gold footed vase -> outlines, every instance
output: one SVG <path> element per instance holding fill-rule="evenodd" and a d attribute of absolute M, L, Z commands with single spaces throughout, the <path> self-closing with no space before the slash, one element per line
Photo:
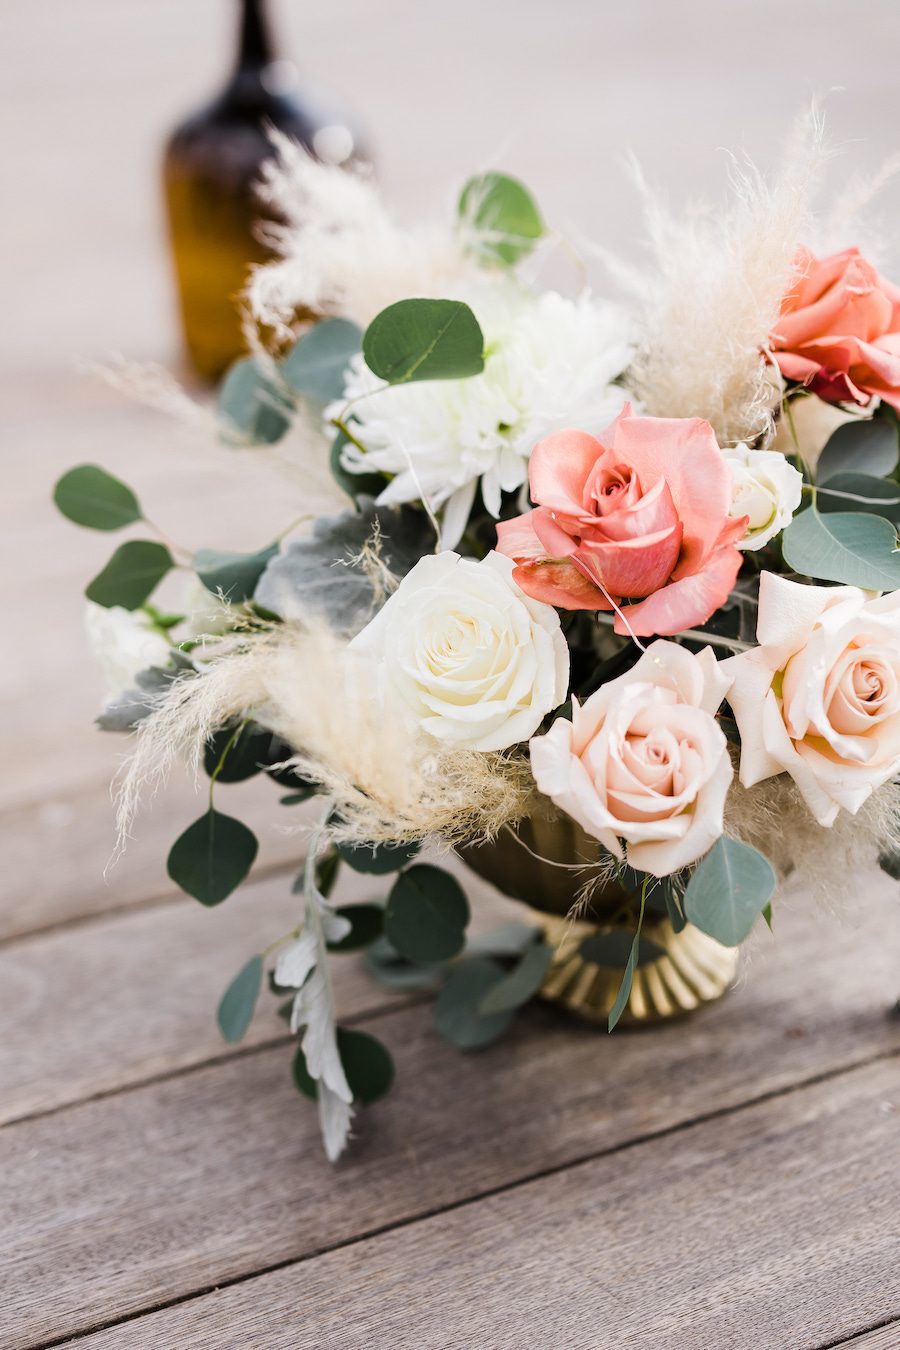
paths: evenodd
<path fill-rule="evenodd" d="M 599 845 L 570 818 L 533 817 L 518 823 L 514 836 L 505 830 L 490 844 L 464 847 L 460 854 L 471 868 L 503 893 L 528 905 L 554 953 L 540 996 L 563 1006 L 584 1020 L 605 1025 L 619 989 L 627 956 L 637 925 L 637 911 L 617 883 L 599 887 L 576 919 L 567 918 L 599 854 Z M 690 924 L 677 933 L 668 917 L 647 911 L 641 930 L 647 956 L 637 964 L 628 1001 L 618 1024 L 638 1026 L 685 1014 L 722 996 L 735 978 L 738 959 L 737 950 L 724 947 Z M 605 966 L 580 954 L 583 940 L 599 935 L 608 940 L 599 945 L 615 954 L 616 965 Z M 571 864 L 584 864 L 583 870 L 571 870 Z"/>

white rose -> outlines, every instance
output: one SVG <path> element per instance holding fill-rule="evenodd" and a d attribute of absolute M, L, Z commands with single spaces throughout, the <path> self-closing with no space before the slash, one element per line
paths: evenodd
<path fill-rule="evenodd" d="M 732 496 L 729 514 L 732 518 L 749 517 L 746 533 L 736 546 L 743 550 L 754 550 L 763 546 L 788 525 L 801 502 L 803 477 L 779 452 L 754 450 L 740 444 L 723 452 L 732 474 Z"/>
<path fill-rule="evenodd" d="M 723 806 L 733 775 L 726 739 L 714 716 L 730 685 L 710 647 L 695 655 L 673 642 L 656 640 L 627 673 L 601 686 L 581 707 L 573 697 L 572 721 L 557 717 L 547 734 L 531 741 L 532 770 L 539 788 L 618 858 L 624 857 L 620 840 L 625 842 L 628 865 L 662 878 L 703 856 L 723 832 Z"/>
<path fill-rule="evenodd" d="M 447 552 L 421 558 L 376 616 L 350 645 L 378 656 L 387 679 L 398 691 L 425 731 L 442 742 L 483 751 L 502 750 L 531 737 L 545 715 L 566 699 L 570 657 L 555 609 L 525 596 L 512 579 L 513 561 L 492 552 L 481 563 Z"/>
<path fill-rule="evenodd" d="M 818 823 L 830 827 L 842 807 L 854 815 L 874 789 L 900 772 L 900 591 L 871 600 L 860 588 L 804 586 L 764 571 L 761 578 L 757 636 L 761 646 L 721 663 L 734 680 L 729 699 L 742 737 L 740 780 L 747 788 L 784 770 L 792 776 Z"/>
<path fill-rule="evenodd" d="M 168 640 L 153 627 L 147 614 L 139 610 L 130 611 L 120 607 L 104 607 L 88 601 L 85 614 L 85 624 L 91 649 L 100 667 L 106 703 L 134 687 L 136 673 L 153 665 L 164 666 L 168 663 L 171 649 Z"/>

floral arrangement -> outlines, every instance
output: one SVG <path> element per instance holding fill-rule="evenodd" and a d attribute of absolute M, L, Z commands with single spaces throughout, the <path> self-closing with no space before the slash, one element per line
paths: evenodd
<path fill-rule="evenodd" d="M 489 850 L 501 838 L 526 851 L 529 821 L 568 821 L 581 843 L 567 861 L 573 923 L 611 892 L 630 925 L 607 1023 L 611 1031 L 628 1004 L 650 915 L 734 949 L 772 912 L 777 884 L 793 870 L 827 899 L 870 857 L 897 875 L 900 840 L 900 480 L 900 293 L 846 237 L 833 240 L 808 209 L 821 139 L 813 122 L 773 181 L 735 167 L 729 207 L 679 222 L 647 198 L 652 260 L 637 272 L 605 257 L 624 299 L 614 305 L 579 285 L 573 297 L 539 284 L 544 261 L 561 243 L 521 182 L 493 171 L 464 185 L 453 229 L 396 224 L 368 180 L 316 164 L 284 140 L 262 189 L 282 221 L 268 230 L 279 257 L 252 275 L 246 297 L 251 354 L 229 370 L 219 394 L 215 425 L 224 453 L 291 466 L 292 511 L 316 517 L 249 554 L 198 549 L 181 555 L 157 538 L 126 541 L 87 588 L 90 633 L 106 659 L 110 699 L 99 725 L 135 736 L 117 795 L 123 840 L 142 792 L 157 790 L 177 755 L 209 774 L 209 806 L 171 847 L 170 877 L 205 906 L 221 904 L 250 873 L 258 846 L 250 829 L 219 808 L 220 786 L 258 773 L 280 784 L 286 809 L 319 799 L 298 891 L 297 929 L 279 939 L 260 922 L 260 948 L 225 990 L 217 1017 L 228 1041 L 244 1035 L 266 975 L 298 1040 L 293 1071 L 299 1089 L 317 1100 L 328 1157 L 344 1149 L 354 1112 L 388 1088 L 391 1056 L 371 1035 L 338 1027 L 328 969 L 330 952 L 364 948 L 372 975 L 400 988 L 434 987 L 436 1029 L 464 1050 L 492 1042 L 544 984 L 555 953 L 534 922 L 468 942 L 469 903 L 455 874 L 432 860 L 435 847 Z M 101 531 L 148 523 L 133 491 L 103 469 L 85 464 L 60 479 L 54 500 L 70 520 Z M 340 906 L 333 897 L 340 867 L 391 879 L 383 903 Z M 190 579 L 169 613 L 151 599 L 169 573 Z"/>

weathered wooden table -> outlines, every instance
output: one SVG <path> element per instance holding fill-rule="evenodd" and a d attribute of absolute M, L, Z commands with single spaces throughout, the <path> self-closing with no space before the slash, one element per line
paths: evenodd
<path fill-rule="evenodd" d="M 265 1002 L 245 1044 L 231 1049 L 219 1040 L 212 1013 L 223 985 L 253 949 L 294 920 L 299 841 L 272 828 L 274 797 L 253 784 L 222 789 L 257 828 L 263 844 L 253 883 L 214 913 L 173 892 L 163 871 L 167 846 L 197 811 L 190 785 L 179 781 L 143 820 L 125 860 L 103 880 L 113 838 L 107 784 L 123 746 L 90 727 L 100 697 L 84 641 L 78 591 L 104 560 L 110 540 L 65 526 L 47 504 L 52 479 L 73 461 L 98 461 L 127 479 L 175 536 L 196 545 L 254 547 L 284 515 L 267 479 L 234 481 L 151 412 L 131 405 L 71 366 L 114 349 L 171 359 L 173 344 L 152 166 L 163 128 L 220 69 L 225 41 L 215 0 L 122 7 L 109 0 L 49 1 L 7 13 L 3 86 L 13 112 L 3 132 L 9 205 L 4 211 L 7 370 L 0 546 L 5 551 L 0 966 L 0 1343 L 5 1350 L 64 1345 L 188 1350 L 521 1347 L 707 1350 L 900 1347 L 900 1048 L 897 886 L 881 876 L 850 877 L 843 925 L 785 896 L 734 993 L 684 1024 L 609 1038 L 537 1007 L 495 1048 L 461 1057 L 433 1033 L 427 1007 L 373 987 L 352 957 L 341 961 L 337 979 L 342 1019 L 374 1030 L 394 1052 L 399 1076 L 391 1097 L 362 1114 L 355 1146 L 334 1169 L 323 1159 L 313 1110 L 292 1089 L 285 1029 Z M 427 163 L 448 163 L 427 178 L 429 197 L 489 156 L 522 173 L 561 216 L 626 238 L 634 200 L 606 186 L 624 141 L 672 183 L 711 159 L 711 138 L 767 154 L 768 139 L 809 87 L 850 86 L 835 115 L 841 137 L 870 136 L 874 162 L 897 132 L 895 46 L 885 40 L 890 6 L 853 6 L 854 43 L 843 39 L 846 6 L 758 4 L 729 20 L 712 0 L 690 6 L 691 32 L 679 6 L 488 5 L 462 0 L 445 24 L 419 5 L 345 0 L 306 15 L 280 8 L 306 66 L 351 97 L 381 133 L 387 186 L 400 204 L 417 205 Z M 735 89 L 735 62 L 757 76 Z"/>

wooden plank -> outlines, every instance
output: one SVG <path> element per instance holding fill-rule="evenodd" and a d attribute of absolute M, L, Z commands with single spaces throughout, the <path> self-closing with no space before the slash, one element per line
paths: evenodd
<path fill-rule="evenodd" d="M 8 812 L 2 822 L 6 865 L 0 919 L 0 941 L 55 925 L 173 894 L 174 888 L 166 872 L 166 857 L 177 836 L 206 809 L 202 786 L 196 791 L 186 773 L 177 772 L 155 802 L 137 817 L 132 838 L 123 856 L 108 869 L 115 844 L 114 814 L 108 784 L 84 788 L 74 796 L 51 795 L 42 804 Z M 285 790 L 261 776 L 245 783 L 219 785 L 215 796 L 218 808 L 243 820 L 256 833 L 260 846 L 254 872 L 299 868 L 304 850 L 310 813 L 306 806 L 285 808 L 277 803 Z M 120 755 L 125 743 L 120 737 L 115 740 Z"/>
<path fill-rule="evenodd" d="M 184 896 L 154 906 L 16 942 L 0 950 L 0 1022 L 8 1031 L 0 1041 L 1 1123 L 233 1054 L 214 1024 L 217 1004 L 230 980 L 252 955 L 293 928 L 300 914 L 299 901 L 291 893 L 291 873 L 247 885 L 213 911 Z M 335 984 L 340 1016 L 352 1018 L 408 1002 L 371 981 L 357 956 L 334 957 Z M 351 903 L 384 898 L 392 879 L 367 876 L 343 868 L 335 895 L 336 902 Z M 265 990 L 244 1046 L 289 1039 L 284 1022 L 277 1017 L 277 1001 Z M 474 929 L 495 926 L 514 912 L 511 902 L 487 895 L 484 887 Z"/>
<path fill-rule="evenodd" d="M 884 1325 L 873 1329 L 849 1340 L 843 1340 L 833 1345 L 833 1350 L 868 1350 L 896 1350 L 900 1342 L 900 1310 L 897 1317 Z"/>
<path fill-rule="evenodd" d="M 285 1047 L 269 1049 L 0 1131 L 0 1172 L 7 1195 L 0 1209 L 0 1285 L 16 1271 L 16 1294 L 0 1310 L 0 1344 L 19 1346 L 97 1326 L 98 1313 L 114 1319 L 358 1237 L 691 1120 L 900 1049 L 900 1025 L 885 1014 L 895 995 L 896 961 L 884 940 L 888 895 L 882 892 L 882 906 L 854 940 L 824 916 L 785 911 L 770 957 L 755 961 L 741 986 L 720 1003 L 679 1024 L 613 1037 L 576 1025 L 550 1008 L 529 1010 L 511 1036 L 479 1055 L 460 1055 L 435 1036 L 425 1008 L 402 1009 L 378 1018 L 372 1027 L 394 1052 L 398 1073 L 393 1094 L 364 1113 L 353 1150 L 336 1169 L 321 1155 L 314 1112 L 293 1092 Z M 663 1223 L 655 1235 L 653 1256 L 688 1278 L 693 1262 L 682 1260 Z M 664 1155 L 658 1155 L 647 1187 L 664 1182 Z M 145 1001 L 147 1020 L 160 1019 L 150 985 Z M 805 1142 L 798 1138 L 788 1157 L 803 1167 Z M 844 1159 L 850 1187 L 858 1181 L 851 1148 Z M 96 1019 L 104 1019 L 103 988 L 97 990 Z M 742 1223 L 762 1222 L 766 1209 L 755 1209 Z M 594 1199 L 594 1215 L 602 1222 L 604 1199 Z"/>
<path fill-rule="evenodd" d="M 238 1345 L 324 1350 L 435 1346 L 456 1350 L 484 1344 L 498 1350 L 542 1345 L 578 1350 L 621 1345 L 640 1350 L 813 1350 L 900 1310 L 900 1197 L 894 1161 L 900 1138 L 896 1064 L 881 1063 L 640 1145 L 347 1247 L 79 1341 L 80 1350 L 133 1350 L 150 1345 L 176 1345 L 185 1350 L 229 1350 Z M 896 1326 L 851 1344 L 896 1348 Z"/>

